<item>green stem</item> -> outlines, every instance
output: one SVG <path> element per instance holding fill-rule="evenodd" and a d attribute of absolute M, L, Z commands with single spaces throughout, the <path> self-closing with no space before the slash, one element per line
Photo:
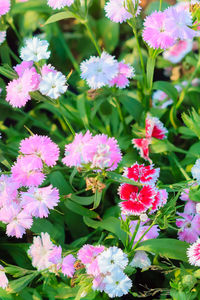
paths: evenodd
<path fill-rule="evenodd" d="M 62 116 L 62 117 L 70 131 L 71 131 L 72 135 L 75 136 L 75 132 L 71 124 L 68 120 L 63 113 L 63 109 L 65 109 L 65 108 L 62 104 L 62 108 L 58 99 L 56 107 L 58 107 L 59 110 Z"/>
<path fill-rule="evenodd" d="M 187 174 L 178 161 L 175 156 L 176 155 L 173 155 L 171 156 L 174 161 L 181 172 L 187 181 L 190 181 L 191 179 Z"/>
<path fill-rule="evenodd" d="M 141 49 L 138 38 L 137 29 L 136 31 L 135 27 L 132 26 L 133 32 L 135 36 L 137 46 L 140 59 L 141 66 L 144 79 L 145 84 L 146 86 L 146 76 L 144 62 L 142 54 Z"/>
<path fill-rule="evenodd" d="M 101 56 L 101 50 L 92 31 L 87 21 L 82 23 L 85 25 L 85 26 L 88 32 L 88 34 L 97 51 L 99 56 Z"/>
<path fill-rule="evenodd" d="M 8 23 L 11 27 L 15 33 L 19 41 L 22 41 L 22 39 L 17 30 L 13 21 L 12 19 L 9 23 L 9 20 Z"/>
<path fill-rule="evenodd" d="M 135 238 L 137 234 L 138 230 L 140 226 L 141 220 L 139 219 L 136 226 L 133 234 L 129 245 L 130 252 L 132 248 L 134 243 Z"/>
<path fill-rule="evenodd" d="M 124 117 L 122 113 L 122 112 L 119 101 L 118 101 L 116 97 L 113 97 L 113 99 L 115 102 L 118 112 L 120 120 L 124 126 L 124 129 L 126 129 L 126 125 Z"/>
<path fill-rule="evenodd" d="M 161 11 L 162 9 L 162 2 L 164 1 L 160 0 L 159 10 Z"/>

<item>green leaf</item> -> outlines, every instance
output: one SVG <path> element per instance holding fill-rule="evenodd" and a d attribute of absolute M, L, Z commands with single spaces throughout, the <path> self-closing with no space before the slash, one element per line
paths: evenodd
<path fill-rule="evenodd" d="M 155 65 L 155 58 L 151 57 L 149 57 L 147 61 L 147 86 L 151 91 L 152 87 L 153 80 Z"/>
<path fill-rule="evenodd" d="M 114 172 L 108 172 L 106 173 L 108 178 L 112 179 L 114 181 L 121 183 L 126 183 L 131 184 L 137 186 L 141 186 L 141 184 L 136 182 L 133 180 L 125 177 Z"/>
<path fill-rule="evenodd" d="M 94 196 L 84 197 L 77 196 L 73 194 L 68 197 L 73 201 L 84 206 L 91 205 L 94 201 L 95 200 L 95 196 L 93 195 Z"/>
<path fill-rule="evenodd" d="M 166 93 L 169 97 L 171 99 L 176 103 L 178 98 L 178 92 L 174 86 L 170 83 L 166 81 L 158 81 L 154 82 L 153 86 L 153 90 L 160 90 Z"/>
<path fill-rule="evenodd" d="M 136 251 L 139 250 L 150 252 L 164 256 L 171 259 L 182 260 L 180 261 L 188 262 L 188 259 L 186 253 L 187 249 L 189 246 L 189 244 L 185 242 L 175 239 L 164 238 L 162 239 L 150 239 L 140 243 L 136 249 Z"/>
<path fill-rule="evenodd" d="M 87 217 L 84 217 L 84 221 L 86 225 L 95 229 L 100 228 L 108 231 L 111 232 L 117 236 L 122 242 L 125 246 L 126 238 L 126 233 L 121 229 L 121 225 L 120 220 L 114 217 L 109 217 L 100 221 L 96 221 L 91 219 Z"/>
<path fill-rule="evenodd" d="M 136 121 L 139 121 L 143 110 L 143 108 L 140 102 L 133 98 L 126 95 L 121 95 L 117 97 L 118 99 L 124 107 L 129 114 L 133 116 Z"/>
<path fill-rule="evenodd" d="M 102 192 L 96 191 L 94 199 L 94 205 L 93 209 L 96 209 L 99 205 L 101 201 L 102 196 Z"/>
<path fill-rule="evenodd" d="M 97 24 L 98 24 L 98 30 L 102 38 L 105 45 L 105 50 L 106 48 L 109 53 L 113 52 L 118 44 L 119 40 L 119 24 L 117 23 L 111 22 L 110 20 L 103 18 L 104 19 L 100 19 Z"/>
<path fill-rule="evenodd" d="M 198 186 L 194 186 L 196 187 L 191 188 L 189 192 L 189 197 L 192 201 L 196 202 L 200 202 L 200 190 Z"/>
<path fill-rule="evenodd" d="M 93 218 L 97 218 L 99 217 L 97 213 L 82 206 L 68 199 L 66 199 L 64 203 L 67 208 L 77 214 L 79 214 L 79 215 L 88 217 Z"/>
<path fill-rule="evenodd" d="M 190 112 L 188 116 L 186 113 L 183 113 L 182 115 L 182 119 L 186 126 L 200 139 L 200 117 L 198 113 L 196 112 L 194 108 L 193 108 L 191 112 Z"/>
<path fill-rule="evenodd" d="M 33 273 L 29 275 L 27 275 L 18 279 L 12 281 L 11 280 L 9 285 L 10 287 L 11 293 L 16 293 L 24 289 L 31 281 L 38 276 L 39 272 L 35 271 L 33 271 Z"/>
<path fill-rule="evenodd" d="M 44 25 L 47 25 L 61 20 L 70 18 L 74 18 L 73 12 L 72 14 L 70 11 L 66 11 L 64 12 L 60 12 L 56 14 L 55 14 L 49 18 L 48 19 L 45 23 Z"/>

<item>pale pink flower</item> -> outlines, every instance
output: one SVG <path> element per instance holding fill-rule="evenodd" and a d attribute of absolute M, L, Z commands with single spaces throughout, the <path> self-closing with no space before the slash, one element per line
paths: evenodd
<path fill-rule="evenodd" d="M 134 68 L 129 65 L 130 64 L 125 64 L 123 60 L 122 62 L 119 62 L 118 67 L 118 74 L 109 82 L 109 86 L 113 86 L 116 85 L 116 87 L 121 88 L 127 88 L 125 87 L 129 86 L 129 79 L 133 77 L 134 75 Z"/>
<path fill-rule="evenodd" d="M 99 275 L 94 277 L 93 282 L 93 284 L 92 289 L 95 290 L 102 292 L 103 292 L 105 288 L 104 277 L 105 279 L 105 274 L 99 274 Z"/>
<path fill-rule="evenodd" d="M 192 40 L 178 40 L 174 45 L 164 52 L 163 53 L 163 57 L 167 60 L 175 64 L 179 62 L 192 50 L 193 42 Z"/>
<path fill-rule="evenodd" d="M 71 254 L 70 254 L 65 257 L 64 258 L 62 264 L 62 273 L 68 277 L 71 277 L 72 278 L 74 274 L 75 270 L 74 264 L 76 260 L 74 256 Z"/>
<path fill-rule="evenodd" d="M 194 243 L 198 238 L 200 234 L 200 215 L 196 214 L 197 215 L 192 214 L 182 213 L 178 213 L 178 215 L 182 218 L 178 218 L 176 221 L 176 225 L 180 228 L 178 234 L 178 238 L 183 241 L 185 241 L 189 243 Z"/>
<path fill-rule="evenodd" d="M 189 201 L 190 200 L 189 195 L 189 191 L 191 191 L 187 188 L 186 190 L 185 188 L 181 194 L 180 199 L 184 201 Z"/>
<path fill-rule="evenodd" d="M 95 246 L 87 244 L 86 243 L 78 252 L 78 258 L 83 264 L 88 265 L 86 264 L 91 264 L 96 257 L 101 253 L 104 251 L 104 246 Z"/>
<path fill-rule="evenodd" d="M 9 12 L 11 3 L 10 4 L 10 0 L 0 0 L 0 16 L 7 14 Z"/>
<path fill-rule="evenodd" d="M 44 64 L 41 70 L 41 75 L 44 76 L 51 72 L 56 73 L 57 72 L 54 67 L 50 64 L 47 65 L 46 63 L 45 66 Z"/>
<path fill-rule="evenodd" d="M 187 249 L 187 255 L 189 259 L 189 263 L 192 265 L 199 267 L 200 267 L 200 240 L 199 238 L 196 242 Z"/>
<path fill-rule="evenodd" d="M 55 165 L 57 160 L 58 160 L 59 154 L 59 149 L 57 145 L 48 137 L 35 134 L 35 135 L 29 137 L 21 141 L 20 146 L 20 152 L 26 155 L 34 155 L 40 157 L 41 159 L 46 165 L 51 167 Z"/>
<path fill-rule="evenodd" d="M 102 134 L 101 135 L 97 135 L 92 138 L 89 143 L 85 146 L 85 150 L 90 162 L 91 162 L 91 168 L 100 169 L 107 169 L 108 171 L 112 171 L 116 169 L 118 165 L 122 158 L 122 155 L 118 144 L 116 139 L 112 137 L 113 138 L 109 138 L 106 134 Z"/>
<path fill-rule="evenodd" d="M 88 130 L 84 136 L 82 133 L 76 134 L 73 142 L 65 146 L 65 156 L 62 161 L 63 161 L 64 164 L 70 167 L 74 166 L 79 167 L 80 167 L 88 162 L 88 158 L 87 160 L 86 155 L 84 148 L 87 143 L 92 139 L 92 136 L 90 132 Z"/>
<path fill-rule="evenodd" d="M 41 218 L 46 217 L 47 217 L 49 213 L 49 209 L 53 209 L 58 204 L 59 200 L 59 193 L 57 189 L 52 187 L 52 185 L 50 185 L 42 188 L 38 188 L 32 187 L 26 192 L 22 192 L 21 195 L 21 200 L 22 200 L 21 204 L 25 211 L 29 212 L 32 216 Z"/>
<path fill-rule="evenodd" d="M 19 157 L 18 158 L 16 162 L 12 167 L 11 172 L 12 170 L 12 176 L 13 180 L 20 184 L 22 186 L 36 186 L 40 185 L 43 181 L 45 177 L 46 176 L 42 173 L 43 163 L 42 165 L 42 160 L 38 157 L 34 155 L 27 155 L 29 156 Z"/>
<path fill-rule="evenodd" d="M 6 175 L 1 175 L 0 178 L 0 208 L 5 205 L 11 204 L 17 197 L 18 193 L 18 190 L 19 184 L 14 181 L 13 180 L 10 176 Z"/>
<path fill-rule="evenodd" d="M 21 63 L 16 65 L 14 68 L 14 69 L 17 73 L 19 77 L 22 77 L 23 73 L 24 75 L 25 70 L 29 69 L 30 70 L 33 66 L 33 61 L 22 61 Z"/>
<path fill-rule="evenodd" d="M 178 39 L 184 40 L 187 39 L 192 39 L 197 35 L 196 31 L 190 28 L 193 25 L 192 20 L 192 14 L 184 9 L 180 10 L 175 7 L 172 6 L 165 10 L 166 18 L 165 23 L 165 27 L 169 35 L 173 38 L 177 40 Z"/>
<path fill-rule="evenodd" d="M 154 11 L 151 15 L 146 17 L 144 24 L 143 37 L 144 41 L 151 47 L 155 49 L 161 48 L 162 49 L 166 49 L 172 46 L 175 42 L 175 38 L 172 37 L 169 32 L 166 28 L 165 24 L 166 18 L 166 14 L 165 10 L 164 12 L 158 11 L 160 12 Z"/>
<path fill-rule="evenodd" d="M 54 248 L 54 246 L 50 239 L 50 237 L 48 233 L 43 233 L 42 231 L 41 236 L 34 237 L 33 242 L 28 251 L 28 255 L 32 258 L 32 265 L 38 269 L 39 271 L 43 270 L 52 266 L 53 264 L 49 259 L 51 255 L 51 253 Z"/>
<path fill-rule="evenodd" d="M 6 234 L 13 237 L 22 238 L 23 234 L 25 234 L 26 230 L 31 228 L 33 222 L 32 217 L 28 213 L 23 210 L 19 204 L 13 203 L 12 205 L 4 206 L 0 211 L 0 219 L 3 223 L 7 224 Z"/>
<path fill-rule="evenodd" d="M 8 285 L 8 280 L 3 267 L 4 266 L 0 265 L 0 288 L 5 289 L 6 289 L 6 288 Z"/>
<path fill-rule="evenodd" d="M 134 16 L 128 11 L 127 7 L 126 2 L 125 0 L 109 0 L 106 4 L 104 8 L 106 13 L 106 16 L 114 22 L 119 23 L 121 23 L 132 18 Z M 141 8 L 139 5 L 140 1 L 134 0 L 131 1 L 135 10 L 134 13 L 136 17 L 140 12 L 141 10 Z"/>
<path fill-rule="evenodd" d="M 54 9 L 60 9 L 66 6 L 68 6 L 68 7 L 72 5 L 74 2 L 74 0 L 48 0 L 48 5 Z"/>
<path fill-rule="evenodd" d="M 62 261 L 62 250 L 61 246 L 54 246 L 53 250 L 51 252 L 49 257 L 49 261 L 53 263 L 54 264 L 60 264 Z"/>

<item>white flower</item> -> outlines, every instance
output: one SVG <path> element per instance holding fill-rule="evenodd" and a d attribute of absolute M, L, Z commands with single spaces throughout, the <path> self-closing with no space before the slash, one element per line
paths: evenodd
<path fill-rule="evenodd" d="M 48 0 L 48 5 L 54 9 L 60 9 L 66 6 L 68 6 L 68 7 L 72 5 L 74 2 L 74 0 Z"/>
<path fill-rule="evenodd" d="M 50 237 L 48 233 L 41 233 L 41 236 L 35 237 L 34 236 L 33 243 L 29 249 L 28 252 L 32 259 L 32 265 L 38 269 L 39 271 L 50 267 L 53 263 L 49 261 L 49 258 L 54 246 L 50 239 Z"/>
<path fill-rule="evenodd" d="M 6 31 L 0 31 L 0 45 L 5 41 L 6 37 Z"/>
<path fill-rule="evenodd" d="M 200 214 L 200 203 L 197 203 L 196 206 L 196 210 L 197 214 Z"/>
<path fill-rule="evenodd" d="M 108 294 L 110 298 L 119 297 L 128 294 L 129 291 L 132 285 L 132 283 L 130 279 L 127 275 L 125 275 L 123 271 L 118 268 L 114 268 L 112 273 L 104 278 L 103 282 L 105 285 L 104 291 Z"/>
<path fill-rule="evenodd" d="M 20 56 L 22 60 L 27 61 L 33 61 L 37 62 L 43 59 L 48 59 L 50 56 L 50 51 L 46 51 L 48 50 L 49 43 L 45 40 L 40 40 L 39 38 L 35 37 L 28 39 L 25 41 L 25 45 L 21 50 L 21 54 Z"/>
<path fill-rule="evenodd" d="M 97 259 L 98 259 L 98 263 L 99 267 L 101 273 L 105 273 L 109 271 L 110 271 L 111 268 L 116 266 L 124 270 L 128 263 L 128 259 L 126 254 L 120 249 L 114 246 L 107 249 L 100 254 Z"/>
<path fill-rule="evenodd" d="M 118 63 L 116 59 L 112 56 L 108 54 L 104 51 L 101 56 L 102 57 L 96 57 L 92 56 L 91 58 L 87 60 L 82 62 L 80 66 L 82 79 L 85 79 L 90 88 L 95 89 L 96 89 L 100 88 L 109 84 L 109 81 L 113 79 L 118 73 Z"/>
<path fill-rule="evenodd" d="M 43 76 L 42 75 L 42 79 L 39 85 L 39 89 L 42 94 L 51 97 L 49 98 L 57 99 L 61 94 L 65 93 L 68 87 L 66 81 L 66 77 L 60 72 L 50 72 Z"/>
<path fill-rule="evenodd" d="M 149 219 L 148 218 L 147 214 L 144 213 L 140 215 L 140 221 L 145 222 Z"/>
<path fill-rule="evenodd" d="M 192 167 L 191 172 L 194 179 L 196 179 L 198 184 L 200 184 L 200 159 L 196 159 L 198 160 L 196 161 L 194 166 Z"/>
<path fill-rule="evenodd" d="M 136 253 L 131 263 L 130 262 L 130 266 L 137 268 L 141 268 L 142 269 L 147 268 L 151 266 L 151 262 L 148 256 L 145 251 L 136 251 Z"/>

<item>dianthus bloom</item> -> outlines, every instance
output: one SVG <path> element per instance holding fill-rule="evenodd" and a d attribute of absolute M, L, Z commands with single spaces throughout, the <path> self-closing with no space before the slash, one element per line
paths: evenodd
<path fill-rule="evenodd" d="M 60 9 L 66 7 L 64 6 L 68 6 L 68 7 L 72 5 L 74 2 L 74 0 L 48 0 L 48 5 L 54 9 Z"/>
<path fill-rule="evenodd" d="M 6 37 L 6 31 L 0 31 L 0 45 L 5 41 Z"/>
<path fill-rule="evenodd" d="M 70 254 L 65 257 L 64 258 L 62 262 L 62 273 L 67 276 L 71 278 L 73 277 L 75 270 L 74 264 L 76 260 L 74 256 Z"/>
<path fill-rule="evenodd" d="M 177 227 L 181 228 L 180 229 L 178 233 L 178 238 L 183 241 L 185 241 L 189 243 L 194 243 L 198 238 L 200 234 L 200 216 L 199 214 L 193 215 L 195 214 L 188 214 L 184 212 L 185 213 L 178 213 L 178 215 L 182 218 L 177 219 L 176 222 Z"/>
<path fill-rule="evenodd" d="M 50 237 L 48 233 L 43 233 L 42 231 L 41 236 L 35 237 L 34 236 L 33 242 L 28 251 L 29 256 L 32 258 L 32 265 L 38 269 L 40 271 L 50 267 L 53 263 L 49 260 L 51 253 L 51 252 L 54 248 L 54 246 L 50 239 Z"/>
<path fill-rule="evenodd" d="M 117 168 L 118 164 L 121 160 L 121 152 L 117 142 L 114 138 L 110 138 L 104 134 L 100 135 L 92 136 L 88 130 L 84 136 L 80 133 L 75 135 L 74 141 L 70 144 L 66 145 L 65 152 L 65 156 L 63 160 L 63 163 L 70 167 L 74 166 L 77 167 L 81 167 L 85 164 L 90 163 L 91 168 L 98 169 L 102 169 L 113 170 Z"/>
<path fill-rule="evenodd" d="M 0 16 L 7 14 L 9 12 L 11 3 L 10 4 L 10 0 L 0 0 Z"/>
<path fill-rule="evenodd" d="M 7 175 L 1 175 L 0 178 L 0 208 L 6 205 L 13 203 L 11 202 L 16 200 L 18 194 L 18 190 L 19 184 L 18 184 L 14 181 L 13 181 L 11 177 Z"/>
<path fill-rule="evenodd" d="M 175 44 L 163 53 L 163 57 L 167 60 L 175 64 L 179 62 L 192 50 L 192 46 L 193 44 L 192 40 L 178 40 Z"/>
<path fill-rule="evenodd" d="M 192 167 L 191 172 L 194 179 L 196 179 L 198 184 L 200 185 L 200 159 L 197 159 L 194 166 Z"/>
<path fill-rule="evenodd" d="M 184 9 L 180 10 L 175 7 L 171 6 L 166 10 L 165 11 L 166 16 L 165 27 L 167 31 L 171 37 L 177 40 L 178 39 L 184 40 L 187 39 L 192 39 L 197 35 L 196 31 L 190 28 L 193 24 L 192 19 L 192 14 Z"/>
<path fill-rule="evenodd" d="M 106 13 L 106 16 L 114 22 L 119 23 L 121 23 L 132 18 L 134 16 L 128 11 L 127 7 L 126 0 L 109 0 L 106 4 L 104 8 Z M 140 1 L 136 0 L 132 0 L 131 3 L 132 4 L 135 11 L 134 12 L 135 16 L 136 16 L 140 13 L 141 9 L 141 8 L 139 5 Z"/>
<path fill-rule="evenodd" d="M 148 256 L 145 251 L 136 251 L 136 253 L 133 259 L 130 264 L 130 266 L 137 268 L 145 269 L 150 267 L 151 266 L 151 262 Z"/>
<path fill-rule="evenodd" d="M 13 205 L 4 206 L 0 211 L 0 221 L 8 225 L 7 226 L 6 233 L 8 236 L 20 238 L 25 234 L 26 229 L 30 229 L 32 225 L 33 221 L 31 215 L 26 212 L 22 209 L 20 205 L 16 203 L 11 204 Z"/>
<path fill-rule="evenodd" d="M 20 146 L 20 152 L 24 154 L 25 155 L 34 155 L 40 158 L 46 165 L 51 167 L 55 165 L 57 160 L 58 160 L 59 154 L 59 149 L 57 145 L 48 137 L 35 134 L 35 135 L 29 137 L 21 141 Z"/>
<path fill-rule="evenodd" d="M 33 216 L 41 218 L 46 217 L 47 217 L 49 213 L 49 209 L 53 209 L 58 204 L 59 198 L 59 194 L 58 190 L 50 185 L 50 186 L 45 187 L 41 188 L 33 188 L 35 187 L 30 188 L 27 192 L 22 192 L 21 195 L 22 202 L 21 203 L 22 207 Z"/>
<path fill-rule="evenodd" d="M 173 100 L 169 98 L 169 96 L 164 92 L 160 90 L 158 90 L 154 92 L 152 98 L 152 103 L 154 107 L 158 107 L 162 109 L 165 109 L 166 108 L 173 103 Z"/>
<path fill-rule="evenodd" d="M 123 176 L 125 176 L 130 179 L 132 179 L 137 182 L 140 181 L 141 183 L 150 184 L 155 184 L 159 176 L 160 170 L 159 168 L 154 169 L 153 166 L 154 165 L 144 166 L 144 164 L 140 165 L 137 162 L 128 168 L 125 168 Z"/>
<path fill-rule="evenodd" d="M 17 161 L 16 162 L 12 167 L 11 172 L 12 170 L 12 176 L 13 180 L 17 182 L 19 185 L 24 186 L 39 186 L 43 181 L 45 177 L 45 176 L 42 172 L 42 170 L 43 166 L 42 161 L 39 157 L 32 155 L 28 155 L 23 157 L 18 157 Z"/>
<path fill-rule="evenodd" d="M 175 38 L 172 37 L 169 32 L 166 28 L 165 24 L 167 16 L 166 17 L 166 12 L 154 12 L 149 16 L 147 16 L 144 23 L 143 38 L 146 43 L 151 47 L 155 49 L 161 48 L 162 49 L 166 49 L 172 46 L 175 42 Z"/>
<path fill-rule="evenodd" d="M 4 271 L 4 269 L 2 265 L 0 265 L 0 288 L 6 289 L 6 288 L 8 285 L 8 280 L 6 275 Z"/>
<path fill-rule="evenodd" d="M 119 62 L 118 67 L 118 74 L 109 82 L 109 86 L 113 86 L 116 85 L 116 87 L 120 88 L 124 88 L 128 86 L 129 84 L 129 78 L 132 78 L 134 75 L 134 71 L 133 66 L 132 68 L 129 64 L 125 64 L 122 60 L 122 62 Z"/>
<path fill-rule="evenodd" d="M 66 83 L 66 77 L 60 72 L 54 70 L 54 71 L 48 73 L 42 76 L 41 81 L 39 85 L 39 89 L 42 94 L 47 96 L 53 99 L 55 99 L 59 98 L 61 94 L 65 93 L 68 87 Z"/>
<path fill-rule="evenodd" d="M 43 59 L 48 59 L 50 56 L 50 51 L 46 51 L 48 50 L 49 43 L 45 40 L 40 40 L 39 38 L 35 37 L 28 39 L 25 41 L 25 45 L 21 50 L 21 54 L 20 56 L 22 60 L 27 61 L 32 61 L 37 62 Z"/>
<path fill-rule="evenodd" d="M 187 255 L 189 259 L 189 262 L 190 264 L 195 266 L 200 267 L 200 239 L 198 239 L 194 244 L 189 247 L 187 251 Z"/>
<path fill-rule="evenodd" d="M 103 52 L 100 57 L 96 57 L 92 56 L 91 58 L 87 60 L 82 62 L 80 66 L 82 79 L 86 80 L 89 87 L 93 89 L 97 89 L 107 85 L 109 85 L 109 83 L 118 73 L 118 63 L 116 59 L 112 56 L 105 52 Z"/>

